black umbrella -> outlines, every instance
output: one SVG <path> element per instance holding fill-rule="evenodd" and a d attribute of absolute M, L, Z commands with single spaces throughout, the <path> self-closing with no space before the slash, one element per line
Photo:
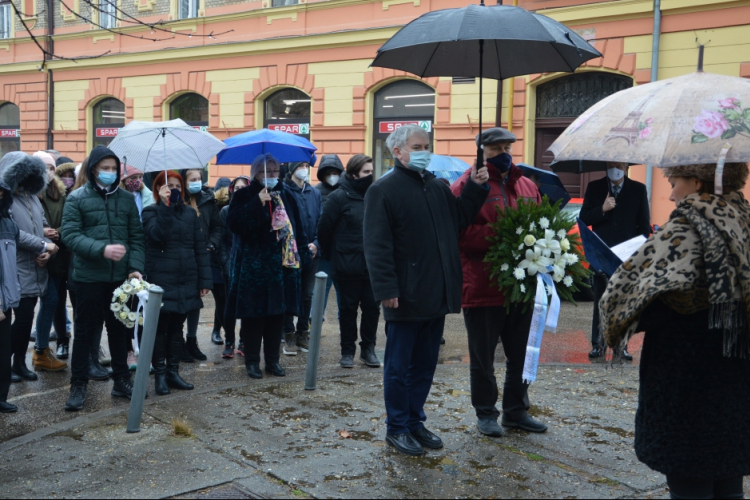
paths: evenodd
<path fill-rule="evenodd" d="M 404 27 L 380 48 L 371 66 L 390 68 L 406 71 L 422 77 L 445 76 L 479 77 L 479 132 L 482 132 L 482 78 L 487 77 L 499 80 L 522 75 L 547 72 L 572 72 L 583 63 L 603 55 L 582 38 L 564 25 L 547 17 L 513 6 L 485 6 L 483 0 L 481 5 L 435 11 L 421 16 Z M 481 165 L 482 153 L 478 148 L 477 165 Z"/>
<path fill-rule="evenodd" d="M 549 198 L 549 202 L 553 204 L 562 199 L 561 209 L 569 202 L 571 198 L 557 174 L 522 163 L 516 164 L 523 172 L 525 176 L 531 179 L 537 184 L 540 194 Z"/>
<path fill-rule="evenodd" d="M 556 173 L 577 173 L 599 172 L 607 170 L 607 163 L 603 161 L 585 160 L 566 160 L 568 161 L 554 162 L 549 166 L 552 171 Z"/>

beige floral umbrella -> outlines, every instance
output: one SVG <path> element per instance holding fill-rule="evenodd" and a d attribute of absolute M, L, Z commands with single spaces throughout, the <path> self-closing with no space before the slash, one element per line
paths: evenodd
<path fill-rule="evenodd" d="M 591 107 L 572 124 L 553 144 L 549 149 L 555 156 L 556 161 L 577 160 L 618 161 L 665 167 L 706 163 L 718 163 L 722 158 L 727 162 L 750 162 L 750 79 L 700 72 L 642 85 L 616 93 Z"/>

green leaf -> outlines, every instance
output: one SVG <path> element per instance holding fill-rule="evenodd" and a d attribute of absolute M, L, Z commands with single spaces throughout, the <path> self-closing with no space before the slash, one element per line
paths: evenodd
<path fill-rule="evenodd" d="M 741 119 L 741 115 L 740 114 L 737 110 L 733 109 L 725 109 L 724 112 L 726 118 L 731 121 Z"/>
<path fill-rule="evenodd" d="M 699 133 L 695 133 L 692 137 L 691 142 L 693 144 L 704 143 L 708 141 L 708 137 L 703 134 Z"/>
<path fill-rule="evenodd" d="M 744 120 L 750 120 L 750 108 L 748 108 L 744 110 L 742 115 Z"/>
<path fill-rule="evenodd" d="M 735 128 L 731 126 L 731 128 L 724 132 L 721 137 L 722 140 L 730 139 L 736 136 L 737 132 Z"/>

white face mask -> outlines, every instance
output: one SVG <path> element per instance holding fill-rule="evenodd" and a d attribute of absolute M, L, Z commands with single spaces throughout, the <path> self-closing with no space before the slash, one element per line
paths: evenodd
<path fill-rule="evenodd" d="M 614 182 L 621 180 L 625 176 L 625 172 L 622 170 L 618 168 L 611 168 L 607 169 L 607 175 L 610 180 Z"/>
<path fill-rule="evenodd" d="M 294 176 L 301 181 L 306 181 L 308 178 L 308 171 L 305 169 L 299 168 L 301 169 L 297 169 L 294 173 Z"/>
<path fill-rule="evenodd" d="M 339 175 L 332 174 L 334 175 L 329 175 L 327 178 L 327 182 L 330 186 L 334 186 L 338 184 L 340 179 Z"/>

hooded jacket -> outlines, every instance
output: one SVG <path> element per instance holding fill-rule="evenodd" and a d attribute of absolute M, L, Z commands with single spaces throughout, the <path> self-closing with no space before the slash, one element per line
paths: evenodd
<path fill-rule="evenodd" d="M 50 227 L 54 229 L 59 233 L 62 220 L 62 215 L 67 194 L 65 186 L 56 174 L 49 183 L 47 189 L 39 196 L 42 203 L 45 218 Z M 60 250 L 50 259 L 47 267 L 49 272 L 53 275 L 63 275 L 67 274 L 70 258 L 68 248 L 60 241 L 55 241 Z"/>
<path fill-rule="evenodd" d="M 46 189 L 48 180 L 47 169 L 41 159 L 19 152 L 6 153 L 0 162 L 0 175 L 13 194 L 13 203 L 10 210 L 10 214 L 19 229 L 19 238 L 17 254 L 17 270 L 21 287 L 22 298 L 39 297 L 45 295 L 49 276 L 47 267 L 39 267 L 36 262 L 36 258 L 45 251 L 49 240 L 44 237 L 44 227 L 48 227 L 41 202 L 37 196 Z"/>
<path fill-rule="evenodd" d="M 336 174 L 343 177 L 344 167 L 338 155 L 322 155 L 320 163 L 317 173 L 317 177 L 320 182 L 316 187 L 321 193 L 323 202 L 325 202 L 328 195 L 338 189 L 339 185 L 333 186 L 328 185 L 325 181 L 325 178 L 332 173 Z"/>
<path fill-rule="evenodd" d="M 298 206 L 300 210 L 300 215 L 304 229 L 310 243 L 313 243 L 318 248 L 318 252 L 315 258 L 319 257 L 320 245 L 317 238 L 317 227 L 322 211 L 322 196 L 320 191 L 314 188 L 307 182 L 304 183 L 303 188 L 299 188 L 292 178 L 293 171 L 290 171 L 284 180 L 290 193 L 295 197 Z"/>
<path fill-rule="evenodd" d="M 11 219 L 9 211 L 13 202 L 12 193 L 0 176 L 0 189 L 3 193 L 3 197 L 0 201 L 0 311 L 5 312 L 19 305 L 21 297 L 21 287 L 17 270 L 17 251 L 19 240 L 19 230 L 15 222 Z"/>
<path fill-rule="evenodd" d="M 112 283 L 124 281 L 131 272 L 145 272 L 145 258 L 144 235 L 137 207 L 132 194 L 119 188 L 120 162 L 114 152 L 102 146 L 97 146 L 90 153 L 87 171 L 88 183 L 70 194 L 64 207 L 61 231 L 62 240 L 73 253 L 73 281 L 84 283 Z M 94 175 L 95 168 L 104 158 L 114 158 L 117 163 L 117 180 L 108 188 L 100 188 Z M 107 245 L 123 244 L 128 252 L 118 263 L 104 258 L 104 251 Z"/>

